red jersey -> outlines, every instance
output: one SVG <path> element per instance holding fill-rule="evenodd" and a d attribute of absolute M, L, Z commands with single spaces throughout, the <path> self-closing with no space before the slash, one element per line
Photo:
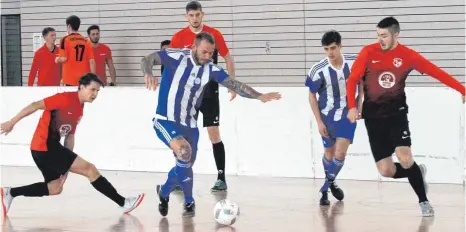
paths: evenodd
<path fill-rule="evenodd" d="M 63 93 L 59 93 L 43 99 L 46 108 L 45 108 L 36 128 L 31 144 L 31 150 L 40 151 L 48 151 L 48 144 L 60 143 L 60 138 L 69 134 L 74 134 L 77 126 L 83 114 L 83 105 L 79 102 L 78 92 L 65 92 Z"/>
<path fill-rule="evenodd" d="M 96 69 L 96 75 L 103 81 L 104 85 L 107 85 L 106 67 L 107 61 L 108 60 L 112 60 L 112 54 L 110 49 L 107 45 L 99 43 L 97 47 L 93 47 L 93 52 L 95 61 Z"/>
<path fill-rule="evenodd" d="M 54 50 L 50 51 L 45 44 L 35 52 L 34 55 L 28 79 L 28 86 L 33 86 L 36 76 L 38 77 L 37 86 L 59 86 L 61 81 L 60 72 L 60 64 L 55 63 L 55 57 L 59 55 L 59 50 L 58 46 L 55 46 Z"/>
<path fill-rule="evenodd" d="M 408 107 L 406 101 L 405 86 L 405 82 L 409 73 L 413 70 L 426 74 L 435 78 L 464 95 L 465 93 L 465 87 L 458 81 L 450 75 L 432 63 L 415 51 L 399 43 L 396 48 L 383 52 L 379 43 L 374 43 L 363 48 L 359 54 L 352 67 L 350 75 L 347 83 L 348 109 L 356 107 L 355 93 L 357 84 L 361 78 L 363 79 L 365 96 L 364 99 L 362 116 L 366 118 L 381 118 L 408 112 Z"/>
<path fill-rule="evenodd" d="M 171 48 L 191 48 L 197 34 L 191 31 L 189 26 L 174 34 L 171 40 L 170 45 Z M 208 32 L 214 37 L 215 41 L 216 48 L 214 52 L 213 61 L 216 65 L 218 62 L 218 57 L 217 52 L 222 57 L 226 56 L 229 52 L 229 50 L 224 39 L 223 35 L 216 29 L 203 24 L 202 28 L 202 32 Z"/>

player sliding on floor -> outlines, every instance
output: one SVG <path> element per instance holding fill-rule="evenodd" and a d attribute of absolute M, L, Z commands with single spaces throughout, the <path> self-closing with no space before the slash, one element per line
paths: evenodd
<path fill-rule="evenodd" d="M 143 58 L 141 62 L 141 67 L 145 77 L 147 88 L 154 90 L 159 86 L 159 79 L 152 76 L 152 66 L 163 64 L 164 70 L 160 84 L 156 117 L 152 120 L 157 135 L 166 145 L 172 149 L 177 161 L 176 166 L 169 171 L 167 180 L 162 186 L 158 185 L 156 189 L 160 199 L 159 210 L 162 216 L 166 216 L 168 212 L 169 195 L 175 186 L 181 185 L 185 200 L 183 216 L 190 217 L 195 215 L 195 203 L 192 195 L 193 185 L 193 172 L 192 167 L 196 159 L 199 134 L 197 124 L 198 110 L 201 104 L 203 91 L 207 83 L 212 80 L 217 82 L 243 97 L 259 100 L 263 102 L 280 99 L 281 95 L 277 93 L 261 94 L 250 87 L 232 78 L 220 67 L 211 62 L 215 47 L 215 41 L 212 35 L 206 32 L 200 32 L 194 39 L 192 49 L 169 49 L 152 53 Z"/>
<path fill-rule="evenodd" d="M 30 146 L 32 157 L 34 161 L 44 177 L 44 182 L 35 183 L 30 185 L 12 188 L 8 187 L 0 188 L 3 214 L 6 215 L 14 198 L 19 196 L 32 197 L 39 197 L 57 195 L 61 193 L 69 171 L 78 174 L 87 177 L 94 188 L 115 202 L 122 208 L 124 213 L 128 213 L 135 209 L 143 200 L 145 194 L 141 194 L 136 197 L 125 198 L 121 196 L 108 180 L 100 174 L 96 167 L 73 152 L 75 141 L 75 134 L 76 128 L 83 114 L 84 103 L 88 102 L 91 103 L 97 98 L 99 90 L 103 83 L 95 74 L 87 73 L 79 79 L 79 91 L 59 93 L 41 100 L 31 103 L 23 109 L 14 117 L 10 120 L 0 125 L 0 134 L 7 134 L 11 132 L 16 124 L 22 119 L 34 113 L 39 110 L 43 110 L 43 114 L 39 121 Z M 61 137 L 65 137 L 64 141 L 64 145 L 60 144 Z"/>

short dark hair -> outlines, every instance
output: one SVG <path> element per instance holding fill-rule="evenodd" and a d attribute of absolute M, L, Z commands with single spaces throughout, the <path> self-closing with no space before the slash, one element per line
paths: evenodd
<path fill-rule="evenodd" d="M 393 17 L 387 17 L 383 19 L 377 24 L 377 27 L 383 29 L 388 28 L 392 34 L 395 33 L 400 32 L 400 26 L 398 20 Z"/>
<path fill-rule="evenodd" d="M 99 77 L 95 74 L 90 72 L 81 76 L 79 80 L 79 85 L 78 90 L 81 85 L 87 86 L 91 84 L 92 82 L 96 82 L 100 84 L 101 86 L 105 86 L 104 85 L 103 81 L 99 79 Z"/>
<path fill-rule="evenodd" d="M 49 32 L 54 32 L 55 30 L 54 28 L 50 27 L 45 27 L 42 31 L 42 35 L 43 37 L 47 36 Z"/>
<path fill-rule="evenodd" d="M 191 10 L 198 10 L 202 11 L 202 5 L 197 1 L 193 1 L 189 2 L 186 6 L 186 12 L 189 12 Z"/>
<path fill-rule="evenodd" d="M 213 36 L 210 33 L 206 32 L 200 32 L 200 33 L 196 35 L 194 43 L 197 47 L 201 42 L 202 41 L 206 41 L 213 45 L 215 45 L 215 40 Z"/>
<path fill-rule="evenodd" d="M 167 46 L 165 45 L 170 45 L 171 41 L 169 40 L 164 40 L 163 42 L 162 40 L 160 47 Z"/>
<path fill-rule="evenodd" d="M 100 27 L 97 25 L 92 25 L 90 26 L 89 26 L 87 30 L 87 34 L 90 35 L 91 31 L 97 29 L 99 31 L 100 31 Z"/>
<path fill-rule="evenodd" d="M 321 42 L 322 46 L 328 46 L 333 43 L 335 43 L 340 46 L 342 38 L 339 32 L 335 30 L 331 30 L 326 32 L 325 32 L 323 36 L 322 37 Z"/>
<path fill-rule="evenodd" d="M 81 21 L 79 17 L 75 15 L 73 15 L 69 16 L 66 20 L 66 25 L 70 25 L 73 30 L 75 31 L 79 30 L 79 26 L 80 28 Z"/>

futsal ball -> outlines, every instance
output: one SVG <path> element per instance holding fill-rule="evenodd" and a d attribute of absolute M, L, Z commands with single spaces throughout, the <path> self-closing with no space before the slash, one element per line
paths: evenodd
<path fill-rule="evenodd" d="M 239 211 L 239 207 L 236 203 L 226 199 L 217 202 L 214 208 L 214 217 L 217 222 L 222 225 L 232 225 L 236 222 L 238 217 L 240 213 Z"/>

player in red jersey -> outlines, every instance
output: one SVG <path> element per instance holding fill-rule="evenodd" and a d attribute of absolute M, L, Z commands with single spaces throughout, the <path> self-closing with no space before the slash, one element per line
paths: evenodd
<path fill-rule="evenodd" d="M 66 180 L 68 172 L 79 174 L 88 178 L 94 188 L 118 204 L 123 209 L 124 213 L 128 213 L 135 209 L 141 202 L 145 194 L 141 194 L 136 197 L 125 198 L 118 194 L 115 188 L 99 172 L 96 167 L 73 152 L 75 141 L 74 137 L 77 126 L 83 114 L 84 102 L 92 103 L 96 98 L 103 83 L 95 74 L 88 73 L 79 78 L 79 91 L 59 93 L 41 100 L 31 103 L 23 109 L 14 117 L 10 120 L 0 125 L 0 134 L 7 134 L 12 131 L 14 126 L 22 119 L 34 113 L 38 110 L 43 110 L 43 112 L 36 129 L 30 147 L 33 159 L 42 174 L 44 178 L 44 182 L 35 183 L 30 185 L 12 188 L 8 187 L 4 187 L 0 189 L 0 195 L 2 202 L 2 208 L 4 215 L 6 215 L 14 198 L 18 196 L 33 197 L 37 197 L 57 195 L 62 192 L 63 185 Z M 60 142 L 61 137 L 65 137 L 64 142 L 64 147 Z"/>
<path fill-rule="evenodd" d="M 222 56 L 225 60 L 227 71 L 231 78 L 235 78 L 235 71 L 233 57 L 231 56 L 223 35 L 217 29 L 208 26 L 202 22 L 204 14 L 201 3 L 195 1 L 191 1 L 186 6 L 186 17 L 188 20 L 190 25 L 174 34 L 171 40 L 170 47 L 173 48 L 191 48 L 194 42 L 196 35 L 202 32 L 208 32 L 214 37 L 216 46 L 212 59 L 214 64 L 218 64 L 218 55 Z M 207 129 L 211 143 L 218 174 L 216 183 L 214 185 L 210 190 L 214 192 L 227 190 L 227 185 L 225 177 L 225 150 L 223 142 L 220 136 L 219 127 L 220 116 L 219 89 L 219 84 L 214 81 L 210 81 L 205 88 L 203 95 L 203 100 L 199 109 L 198 109 L 203 115 L 203 124 Z M 230 91 L 232 101 L 236 96 L 236 92 Z M 179 191 L 179 188 L 174 189 Z"/>
<path fill-rule="evenodd" d="M 347 83 L 348 108 L 350 109 L 347 116 L 350 121 L 355 122 L 359 113 L 356 107 L 355 95 L 356 87 L 360 79 L 363 79 L 365 96 L 362 111 L 362 118 L 364 118 L 371 148 L 379 172 L 383 177 L 396 178 L 407 178 L 418 197 L 422 213 L 424 217 L 434 216 L 434 211 L 426 196 L 427 184 L 425 179 L 426 171 L 425 165 L 419 165 L 414 161 L 411 149 L 411 142 L 408 118 L 408 106 L 406 102 L 405 83 L 408 74 L 413 70 L 428 74 L 461 93 L 464 101 L 465 87 L 455 79 L 415 51 L 401 44 L 397 41 L 400 30 L 399 22 L 394 17 L 387 17 L 380 21 L 377 26 L 378 42 L 364 47 L 360 52 L 352 67 L 351 73 Z M 394 163 L 391 156 L 395 152 L 400 163 Z"/>

